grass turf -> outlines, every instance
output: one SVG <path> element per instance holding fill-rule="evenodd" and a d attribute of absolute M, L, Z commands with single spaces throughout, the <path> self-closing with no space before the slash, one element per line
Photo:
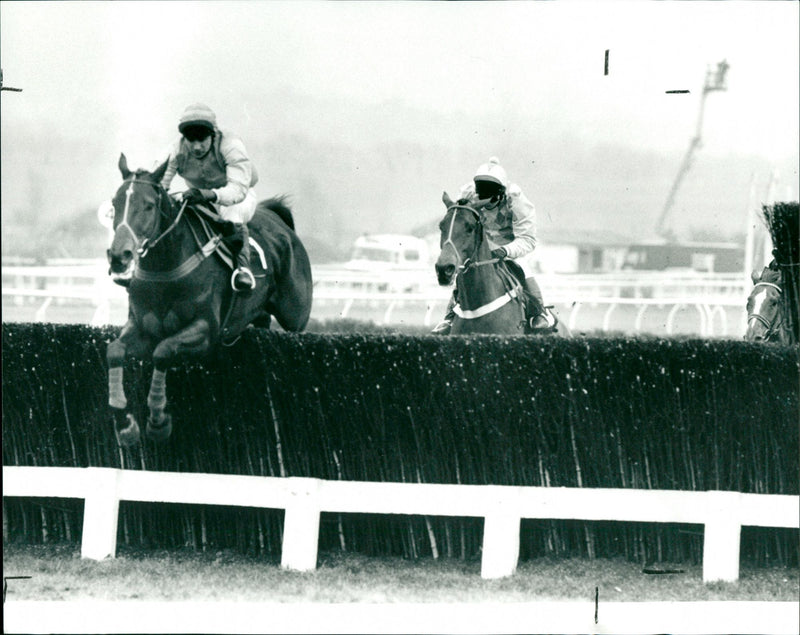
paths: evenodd
<path fill-rule="evenodd" d="M 141 552 L 120 548 L 117 558 L 99 562 L 81 559 L 75 545 L 4 545 L 3 576 L 32 576 L 28 579 L 8 580 L 8 600 L 184 600 L 348 603 L 425 602 L 523 602 L 553 600 L 594 600 L 596 586 L 601 601 L 796 601 L 800 588 L 798 568 L 742 568 L 739 582 L 703 584 L 700 565 L 674 565 L 684 573 L 644 574 L 641 565 L 622 560 L 541 558 L 522 562 L 514 576 L 497 580 L 482 580 L 479 561 L 383 558 L 372 558 L 350 553 L 321 553 L 316 571 L 302 573 L 282 570 L 276 560 L 252 558 L 226 551 L 200 553 L 189 550 Z"/>

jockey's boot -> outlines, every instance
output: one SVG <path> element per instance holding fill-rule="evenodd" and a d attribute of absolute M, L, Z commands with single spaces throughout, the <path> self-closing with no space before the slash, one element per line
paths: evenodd
<path fill-rule="evenodd" d="M 451 331 L 453 319 L 455 318 L 455 313 L 454 308 L 456 300 L 456 293 L 455 289 L 448 303 L 445 316 L 436 326 L 431 332 L 431 333 L 439 335 L 448 335 Z"/>
<path fill-rule="evenodd" d="M 534 277 L 527 277 L 524 281 L 524 289 L 529 300 L 526 304 L 527 311 L 526 319 L 527 325 L 532 333 L 537 333 L 554 332 L 558 323 L 556 316 L 543 303 L 542 294 L 538 284 Z"/>
<path fill-rule="evenodd" d="M 231 277 L 231 284 L 235 292 L 248 292 L 254 289 L 256 284 L 254 276 L 250 268 L 250 257 L 249 234 L 246 223 L 234 223 L 234 231 L 228 240 L 233 252 L 235 267 Z"/>

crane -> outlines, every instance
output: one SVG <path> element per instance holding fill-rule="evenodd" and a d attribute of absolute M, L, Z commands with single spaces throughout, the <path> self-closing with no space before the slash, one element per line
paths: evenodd
<path fill-rule="evenodd" d="M 3 86 L 2 71 L 2 69 L 0 69 L 0 91 L 22 92 L 22 89 Z"/>
<path fill-rule="evenodd" d="M 656 233 L 671 243 L 677 239 L 674 232 L 668 225 L 669 215 L 672 209 L 678 189 L 690 168 L 694 153 L 701 147 L 701 136 L 706 97 L 710 92 L 727 90 L 726 75 L 729 68 L 727 61 L 723 60 L 717 64 L 716 70 L 707 69 L 700 101 L 699 113 L 695 133 L 684 156 L 677 174 L 669 192 L 667 198 L 656 225 Z"/>

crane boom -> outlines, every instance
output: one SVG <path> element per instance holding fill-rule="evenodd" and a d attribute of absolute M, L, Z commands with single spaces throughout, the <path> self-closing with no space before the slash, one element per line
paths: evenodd
<path fill-rule="evenodd" d="M 656 225 L 656 232 L 660 236 L 671 242 L 675 241 L 675 233 L 668 225 L 669 215 L 674 204 L 676 195 L 683 180 L 690 169 L 695 152 L 702 146 L 702 129 L 706 98 L 709 92 L 726 90 L 725 78 L 729 65 L 725 59 L 718 64 L 716 71 L 707 70 L 701 97 L 695 133 L 691 140 L 669 192 L 667 198 Z"/>

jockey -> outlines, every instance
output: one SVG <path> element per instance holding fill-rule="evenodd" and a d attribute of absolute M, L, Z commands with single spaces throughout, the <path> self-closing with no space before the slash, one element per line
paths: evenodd
<path fill-rule="evenodd" d="M 232 249 L 235 262 L 231 283 L 235 291 L 249 291 L 255 287 L 255 279 L 250 268 L 248 224 L 255 212 L 257 201 L 253 188 L 259 179 L 242 141 L 230 132 L 220 130 L 217 126 L 215 113 L 205 104 L 195 103 L 186 108 L 180 118 L 178 128 L 181 134 L 170 147 L 168 165 L 161 184 L 167 191 L 175 175 L 179 174 L 190 188 L 183 195 L 183 201 L 193 204 L 205 204 L 212 208 L 227 222 L 223 231 L 226 241 Z"/>
<path fill-rule="evenodd" d="M 493 157 L 478 168 L 472 182 L 462 187 L 459 200 L 475 208 L 482 216 L 486 237 L 492 250 L 492 257 L 512 260 L 522 269 L 524 276 L 524 289 L 529 300 L 526 304 L 526 323 L 533 332 L 553 331 L 557 323 L 555 316 L 544 306 L 541 290 L 534 277 L 534 263 L 532 257 L 536 244 L 536 219 L 534 206 L 515 183 L 510 182 L 504 169 L 497 158 Z M 455 315 L 453 308 L 456 300 L 457 289 L 455 289 L 444 319 L 431 331 L 436 334 L 449 334 Z"/>

